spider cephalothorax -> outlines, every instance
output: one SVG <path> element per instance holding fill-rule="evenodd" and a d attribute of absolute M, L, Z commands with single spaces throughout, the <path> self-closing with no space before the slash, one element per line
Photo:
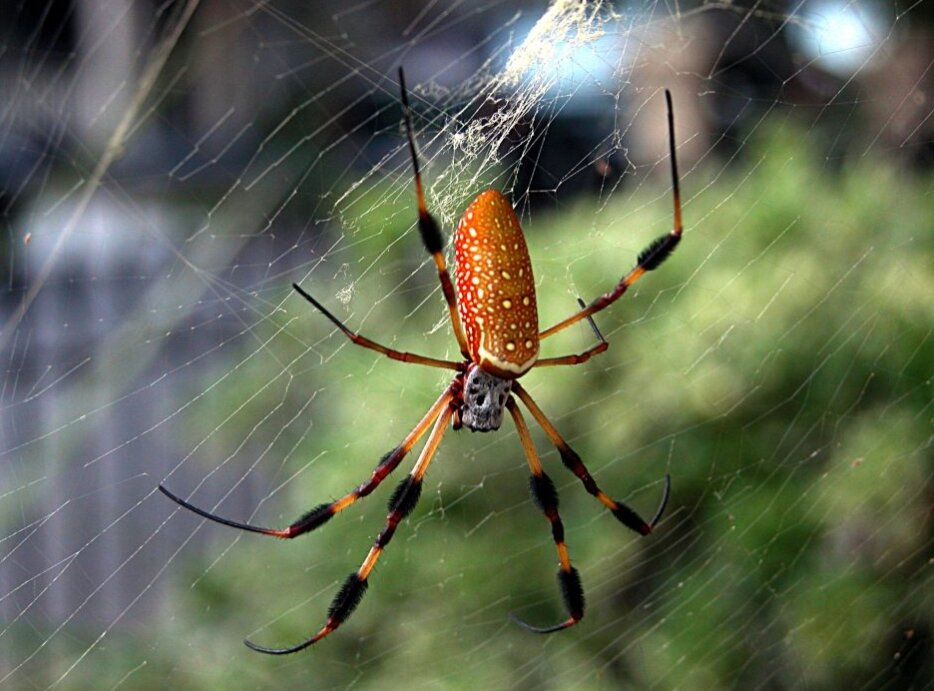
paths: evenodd
<path fill-rule="evenodd" d="M 372 570 L 403 519 L 416 507 L 425 474 L 448 426 L 487 432 L 500 428 L 504 407 L 511 415 L 531 473 L 530 488 L 533 499 L 549 521 L 559 561 L 558 581 L 568 613 L 567 620 L 539 629 L 519 621 L 525 628 L 542 634 L 574 626 L 584 615 L 584 595 L 579 575 L 571 562 L 558 509 L 557 489 L 543 468 L 516 398 L 525 406 L 559 452 L 562 463 L 580 480 L 586 490 L 627 527 L 643 536 L 651 532 L 665 510 L 671 483 L 666 474 L 663 497 L 653 518 L 646 523 L 637 513 L 601 490 L 577 453 L 569 445 L 517 380 L 533 368 L 584 363 L 609 347 L 590 317 L 619 299 L 636 280 L 657 267 L 670 255 L 683 236 L 671 98 L 666 90 L 674 215 L 673 230 L 655 240 L 638 256 L 636 264 L 611 290 L 587 304 L 579 300 L 580 311 L 539 333 L 535 289 L 530 258 L 518 219 L 507 199 L 495 189 L 483 192 L 469 205 L 457 227 L 454 241 L 457 295 L 447 268 L 442 235 L 425 202 L 403 74 L 399 71 L 404 119 L 413 164 L 418 206 L 418 226 L 423 243 L 434 260 L 463 360 L 449 361 L 391 349 L 352 331 L 296 283 L 293 288 L 327 317 L 353 343 L 396 360 L 456 371 L 452 382 L 400 444 L 382 457 L 369 478 L 340 499 L 316 506 L 284 529 L 265 528 L 220 517 L 180 498 L 161 485 L 159 489 L 176 503 L 206 518 L 238 529 L 283 538 L 293 538 L 318 528 L 342 510 L 373 492 L 395 469 L 430 428 L 429 436 L 410 474 L 398 484 L 390 499 L 387 520 L 359 569 L 349 575 L 331 603 L 325 625 L 302 642 L 287 648 L 267 648 L 245 641 L 251 649 L 273 655 L 297 652 L 319 641 L 339 627 L 353 611 L 365 593 Z M 586 318 L 600 342 L 582 353 L 539 359 L 540 341 Z"/>
<path fill-rule="evenodd" d="M 495 431 L 501 426 L 504 410 L 512 388 L 512 380 L 500 378 L 471 363 L 468 369 L 461 396 L 459 415 L 461 423 L 471 430 L 480 432 Z"/>

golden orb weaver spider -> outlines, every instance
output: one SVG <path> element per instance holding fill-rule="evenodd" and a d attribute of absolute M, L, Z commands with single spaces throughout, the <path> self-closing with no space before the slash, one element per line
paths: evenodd
<path fill-rule="evenodd" d="M 581 460 L 517 380 L 534 367 L 581 364 L 609 347 L 591 317 L 620 298 L 635 281 L 664 262 L 682 238 L 682 225 L 671 94 L 666 90 L 674 217 L 673 230 L 655 240 L 639 254 L 636 265 L 609 291 L 587 305 L 579 299 L 580 311 L 539 333 L 535 288 L 527 246 L 516 214 L 502 193 L 491 189 L 479 194 L 467 208 L 455 231 L 456 294 L 446 265 L 443 236 L 425 201 L 404 75 L 400 67 L 399 76 L 404 123 L 413 165 L 418 208 L 418 226 L 423 244 L 434 259 L 463 361 L 445 361 L 389 348 L 351 330 L 297 284 L 292 287 L 355 344 L 400 361 L 456 371 L 454 380 L 397 448 L 384 455 L 368 479 L 342 498 L 316 506 L 285 529 L 270 529 L 230 520 L 197 507 L 160 485 L 159 489 L 177 504 L 205 518 L 241 530 L 290 539 L 316 529 L 350 505 L 374 491 L 431 427 L 428 439 L 409 475 L 396 487 L 390 499 L 385 525 L 358 570 L 349 575 L 330 605 L 325 626 L 302 642 L 287 648 L 266 648 L 245 640 L 250 649 L 276 656 L 306 649 L 338 628 L 356 608 L 367 588 L 369 575 L 401 522 L 413 510 L 419 498 L 422 480 L 450 422 L 455 430 L 465 426 L 474 431 L 493 431 L 500 427 L 504 407 L 512 417 L 531 472 L 530 495 L 549 521 L 559 560 L 558 582 L 569 618 L 553 626 L 538 628 L 513 617 L 521 626 L 536 633 L 550 633 L 571 627 L 584 617 L 584 596 L 579 574 L 572 564 L 565 543 L 556 487 L 544 471 L 527 426 L 513 395 L 517 396 L 556 447 L 564 465 L 583 483 L 585 490 L 601 502 L 625 526 L 642 535 L 650 534 L 665 510 L 670 492 L 670 476 L 666 474 L 663 497 L 652 520 L 647 522 L 625 504 L 618 502 L 601 490 Z M 540 341 L 586 318 L 601 342 L 580 354 L 538 359 Z"/>

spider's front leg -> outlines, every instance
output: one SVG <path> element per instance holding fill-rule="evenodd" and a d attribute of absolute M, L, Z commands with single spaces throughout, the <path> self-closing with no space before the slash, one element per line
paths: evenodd
<path fill-rule="evenodd" d="M 355 502 L 373 492 L 389 474 L 393 472 L 407 454 L 421 438 L 430 426 L 450 403 L 454 395 L 455 384 L 447 389 L 406 437 L 401 444 L 384 456 L 373 471 L 370 478 L 353 490 L 339 499 L 316 506 L 284 529 L 267 528 L 228 519 L 200 508 L 172 493 L 163 485 L 158 486 L 160 491 L 179 505 L 209 520 L 231 527 L 246 531 L 287 539 L 294 538 L 312 531 L 322 525 L 335 515 Z"/>
<path fill-rule="evenodd" d="M 559 451 L 563 464 L 580 479 L 587 492 L 600 501 L 622 524 L 641 535 L 647 535 L 651 533 L 665 511 L 670 495 L 670 475 L 665 474 L 665 486 L 662 499 L 652 519 L 647 522 L 625 504 L 617 501 L 601 490 L 577 453 L 570 447 L 527 392 L 518 382 L 514 382 L 513 391 L 522 401 Z"/>
<path fill-rule="evenodd" d="M 537 633 L 551 633 L 571 627 L 584 617 L 584 596 L 579 574 L 571 563 L 564 537 L 564 528 L 558 510 L 558 494 L 550 477 L 544 472 L 527 426 L 513 398 L 509 396 L 506 406 L 512 416 L 531 471 L 530 490 L 534 500 L 551 524 L 553 539 L 557 550 L 559 562 L 558 582 L 568 613 L 568 619 L 552 626 L 539 628 L 528 624 L 517 617 L 513 616 L 514 620 L 525 629 Z"/>
<path fill-rule="evenodd" d="M 258 652 L 276 655 L 290 654 L 307 648 L 336 630 L 353 612 L 361 600 L 368 586 L 368 578 L 379 557 L 391 540 L 399 523 L 415 508 L 421 492 L 422 480 L 441 441 L 454 411 L 452 406 L 447 405 L 446 410 L 438 417 L 416 464 L 410 474 L 398 485 L 389 502 L 389 512 L 384 526 L 358 570 L 348 576 L 329 608 L 326 623 L 318 632 L 296 645 L 285 648 L 267 648 L 245 640 L 245 645 Z"/>

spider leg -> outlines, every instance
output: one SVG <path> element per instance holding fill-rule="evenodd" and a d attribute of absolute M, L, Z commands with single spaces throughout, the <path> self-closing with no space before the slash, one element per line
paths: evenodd
<path fill-rule="evenodd" d="M 638 255 L 636 266 L 625 275 L 613 289 L 596 299 L 588 306 L 564 320 L 541 332 L 538 338 L 543 339 L 561 331 L 569 326 L 606 308 L 620 298 L 628 288 L 647 272 L 655 269 L 667 259 L 681 240 L 683 228 L 680 199 L 679 178 L 676 158 L 673 111 L 670 92 L 665 90 L 669 130 L 669 140 L 672 181 L 672 190 L 674 210 L 673 228 L 668 234 L 658 237 Z"/>
<path fill-rule="evenodd" d="M 242 530 L 287 539 L 294 538 L 318 528 L 332 517 L 358 500 L 371 494 L 391 472 L 392 473 L 411 449 L 421 438 L 429 427 L 449 404 L 453 396 L 450 387 L 435 403 L 420 421 L 406 437 L 401 444 L 384 456 L 373 471 L 371 477 L 345 496 L 329 503 L 324 503 L 317 506 L 284 529 L 274 529 L 261 527 L 224 518 L 200 508 L 170 492 L 163 484 L 158 487 L 160 491 L 181 506 L 209 520 Z"/>
<path fill-rule="evenodd" d="M 632 530 L 642 535 L 650 534 L 663 514 L 668 502 L 670 493 L 670 475 L 666 474 L 663 496 L 656 512 L 651 521 L 647 522 L 624 503 L 616 501 L 600 489 L 578 455 L 561 436 L 527 392 L 518 382 L 514 382 L 512 390 L 520 399 L 548 436 L 557 449 L 565 466 L 580 479 L 586 490 L 608 508 L 619 521 Z"/>
<path fill-rule="evenodd" d="M 592 316 L 586 317 L 599 343 L 581 354 L 575 354 L 559 357 L 546 358 L 540 359 L 535 363 L 534 367 L 564 365 L 573 365 L 580 364 L 587 361 L 592 357 L 600 354 L 608 350 L 609 344 L 597 326 Z M 586 303 L 578 296 L 577 301 L 581 308 L 586 308 Z"/>
<path fill-rule="evenodd" d="M 449 309 L 453 332 L 463 355 L 466 359 L 470 357 L 465 337 L 458 313 L 455 293 L 443 252 L 444 242 L 438 223 L 427 209 L 414 137 L 411 113 L 403 70 L 400 65 L 399 78 L 403 113 L 407 138 L 413 165 L 419 216 L 418 221 L 420 234 L 424 245 L 435 261 L 443 293 Z"/>
<path fill-rule="evenodd" d="M 382 552 L 390 542 L 399 524 L 415 507 L 420 495 L 422 480 L 447 428 L 447 424 L 453 414 L 453 409 L 449 406 L 436 420 L 427 442 L 410 474 L 397 486 L 389 502 L 389 512 L 384 526 L 358 570 L 349 575 L 329 607 L 327 621 L 319 631 L 302 642 L 288 648 L 267 648 L 245 640 L 245 644 L 254 651 L 275 655 L 294 653 L 311 646 L 338 628 L 356 608 L 366 591 L 370 574 Z"/>
<path fill-rule="evenodd" d="M 603 342 L 581 353 L 557 357 L 547 358 L 543 358 L 536 361 L 535 367 L 543 367 L 565 365 L 574 365 L 584 363 L 593 357 L 606 351 L 610 345 L 606 342 Z"/>
<path fill-rule="evenodd" d="M 530 491 L 535 502 L 551 523 L 552 535 L 558 554 L 559 563 L 558 582 L 569 615 L 568 619 L 553 626 L 541 628 L 532 626 L 513 615 L 514 621 L 527 630 L 538 633 L 550 633 L 565 629 L 577 623 L 584 616 L 584 595 L 578 571 L 572 566 L 564 538 L 564 529 L 558 510 L 558 494 L 551 479 L 544 471 L 530 435 L 529 430 L 514 400 L 511 396 L 506 405 L 512 416 L 531 471 L 530 484 Z"/>
<path fill-rule="evenodd" d="M 428 357 L 417 354 L 390 349 L 372 340 L 352 331 L 347 327 L 314 298 L 300 287 L 297 283 L 293 283 L 293 288 L 325 316 L 355 344 L 380 353 L 394 360 L 439 368 L 458 370 L 463 370 L 463 363 L 443 360 Z"/>

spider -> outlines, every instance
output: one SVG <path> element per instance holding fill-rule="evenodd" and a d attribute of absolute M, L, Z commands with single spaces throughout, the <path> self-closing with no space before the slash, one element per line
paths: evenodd
<path fill-rule="evenodd" d="M 159 489 L 177 504 L 205 518 L 241 530 L 288 539 L 313 531 L 361 498 L 368 496 L 390 475 L 430 428 L 428 439 L 410 473 L 392 492 L 385 524 L 359 568 L 348 576 L 330 605 L 325 625 L 304 641 L 286 648 L 267 648 L 246 640 L 245 644 L 254 651 L 276 655 L 293 653 L 311 646 L 335 631 L 357 607 L 367 588 L 370 574 L 400 524 L 414 509 L 421 493 L 423 478 L 448 426 L 486 433 L 500 428 L 504 409 L 511 415 L 531 472 L 530 489 L 532 497 L 550 523 L 559 563 L 558 584 L 569 616 L 553 626 L 537 627 L 513 617 L 524 628 L 537 633 L 550 633 L 569 628 L 583 619 L 584 597 L 579 573 L 571 564 L 558 507 L 558 495 L 552 480 L 544 471 L 516 398 L 522 403 L 555 446 L 564 465 L 582 482 L 583 486 L 625 526 L 641 535 L 649 534 L 663 515 L 670 493 L 670 476 L 666 475 L 663 496 L 652 521 L 645 522 L 635 511 L 603 492 L 580 459 L 518 380 L 533 368 L 582 364 L 610 347 L 591 317 L 618 300 L 637 279 L 660 265 L 672 252 L 683 236 L 671 95 L 665 91 L 667 109 L 674 217 L 673 230 L 656 239 L 638 255 L 636 265 L 611 290 L 587 304 L 578 299 L 581 310 L 539 333 L 535 286 L 529 254 L 517 215 L 504 195 L 490 188 L 471 201 L 457 227 L 454 240 L 457 293 L 445 263 L 443 235 L 426 205 L 413 133 L 412 118 L 402 68 L 398 69 L 405 130 L 413 163 L 418 212 L 418 226 L 423 244 L 435 262 L 454 334 L 464 359 L 449 361 L 391 349 L 351 330 L 296 283 L 292 287 L 355 344 L 403 362 L 456 371 L 453 380 L 404 440 L 381 458 L 369 478 L 343 497 L 315 507 L 284 529 L 265 528 L 224 518 L 191 504 L 160 485 Z M 582 353 L 539 359 L 539 342 L 587 318 L 600 342 Z"/>

